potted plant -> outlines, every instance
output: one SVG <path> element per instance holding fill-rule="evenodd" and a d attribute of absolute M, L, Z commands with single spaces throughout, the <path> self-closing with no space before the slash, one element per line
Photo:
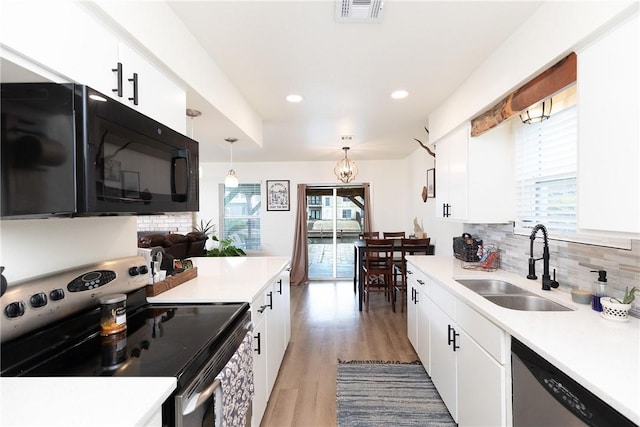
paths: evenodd
<path fill-rule="evenodd" d="M 246 256 L 246 253 L 240 248 L 233 245 L 234 240 L 231 237 L 220 240 L 214 235 L 212 239 L 219 242 L 218 247 L 207 251 L 205 256 L 210 257 L 216 257 L 239 256 Z"/>
<path fill-rule="evenodd" d="M 629 310 L 633 301 L 634 301 L 637 288 L 634 286 L 630 291 L 628 287 L 626 287 L 624 296 L 622 300 L 612 297 L 601 297 L 601 303 L 603 308 L 602 315 L 605 319 L 614 321 L 625 322 L 629 320 Z"/>

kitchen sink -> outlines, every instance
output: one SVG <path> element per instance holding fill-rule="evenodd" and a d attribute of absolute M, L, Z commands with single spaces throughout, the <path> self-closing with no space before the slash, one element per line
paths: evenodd
<path fill-rule="evenodd" d="M 526 311 L 573 311 L 571 309 L 528 291 L 520 287 L 499 279 L 460 279 L 455 281 L 487 299 L 495 304 L 508 309 Z"/>
<path fill-rule="evenodd" d="M 528 291 L 505 281 L 494 279 L 463 279 L 455 281 L 481 295 L 522 294 L 527 293 Z"/>
<path fill-rule="evenodd" d="M 513 294 L 511 295 L 485 295 L 484 298 L 502 307 L 515 310 L 528 311 L 573 311 L 569 308 L 542 297 L 535 295 Z"/>

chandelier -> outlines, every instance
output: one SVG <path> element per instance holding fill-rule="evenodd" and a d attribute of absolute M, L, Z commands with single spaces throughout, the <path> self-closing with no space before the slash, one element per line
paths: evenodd
<path fill-rule="evenodd" d="M 334 169 L 334 173 L 339 180 L 344 183 L 348 183 L 354 180 L 358 173 L 358 169 L 354 161 L 348 159 L 347 153 L 350 147 L 343 147 L 344 153 L 344 157 L 342 160 L 338 161 Z"/>
<path fill-rule="evenodd" d="M 238 140 L 235 138 L 224 138 L 230 145 L 231 154 L 230 159 L 230 168 L 228 174 L 225 179 L 224 182 L 225 187 L 235 188 L 239 186 L 239 181 L 235 172 L 233 168 L 233 151 L 232 149 L 233 143 Z"/>
<path fill-rule="evenodd" d="M 551 114 L 552 106 L 552 98 L 549 98 L 548 100 L 541 102 L 520 114 L 520 116 L 522 123 L 527 124 L 541 122 L 549 118 Z"/>

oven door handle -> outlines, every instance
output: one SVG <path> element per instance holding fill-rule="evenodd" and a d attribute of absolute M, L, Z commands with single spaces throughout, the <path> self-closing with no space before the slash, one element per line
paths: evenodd
<path fill-rule="evenodd" d="M 213 383 L 201 392 L 194 395 L 187 403 L 183 412 L 183 416 L 189 415 L 206 402 L 221 385 L 220 380 L 216 379 Z"/>

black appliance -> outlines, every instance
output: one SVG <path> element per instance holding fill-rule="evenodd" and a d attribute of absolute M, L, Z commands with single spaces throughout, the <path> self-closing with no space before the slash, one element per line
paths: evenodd
<path fill-rule="evenodd" d="M 3 218 L 144 214 L 197 211 L 199 207 L 198 196 L 198 143 L 137 111 L 86 86 L 74 84 L 36 83 L 4 83 L 1 87 L 1 134 L 2 188 L 1 213 Z"/>
<path fill-rule="evenodd" d="M 566 427 L 573 426 L 612 427 L 637 426 L 631 421 L 539 355 L 519 341 L 512 337 L 513 424 L 515 426 L 550 426 Z"/>
<path fill-rule="evenodd" d="M 202 304 L 150 304 L 146 302 L 146 292 L 144 286 L 149 275 L 142 257 L 128 257 L 76 269 L 10 286 L 0 300 L 2 313 L 1 377 L 30 376 L 79 376 L 84 377 L 117 376 L 177 377 L 177 389 L 162 407 L 163 426 L 209 425 L 201 421 L 212 419 L 214 379 L 230 359 L 252 327 L 248 303 Z M 127 330 L 121 333 L 104 337 L 100 335 L 100 307 L 94 304 L 101 295 L 125 292 L 127 288 L 135 290 L 127 291 Z M 35 317 L 48 317 L 43 325 L 31 325 L 22 329 L 20 335 L 5 340 L 6 334 L 29 320 L 31 313 Z M 67 305 L 75 307 L 61 319 L 57 313 L 66 310 Z"/>

